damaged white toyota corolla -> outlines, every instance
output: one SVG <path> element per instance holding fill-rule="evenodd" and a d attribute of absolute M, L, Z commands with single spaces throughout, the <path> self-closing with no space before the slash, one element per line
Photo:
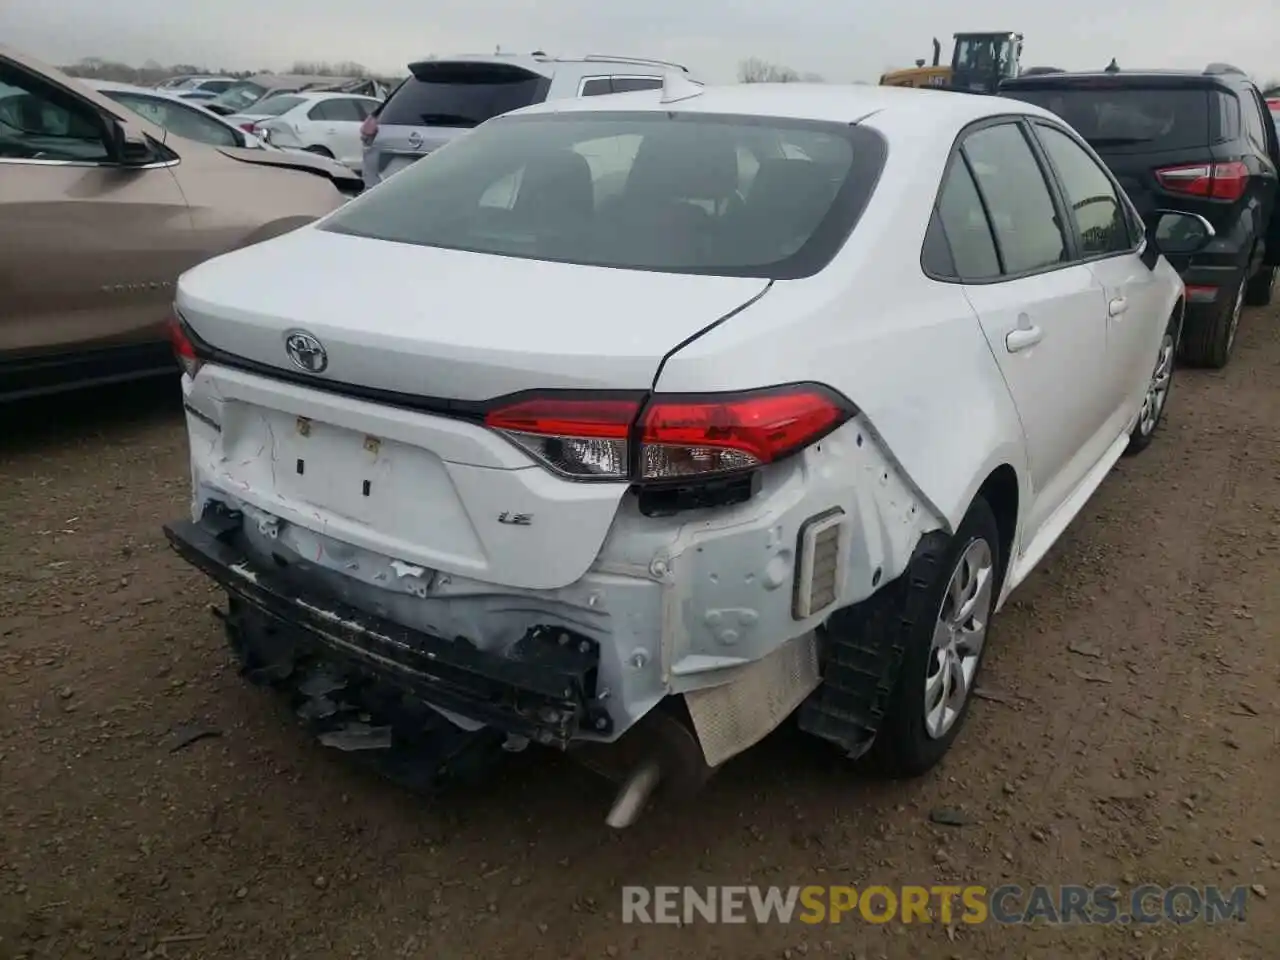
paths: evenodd
<path fill-rule="evenodd" d="M 202 265 L 180 279 L 173 332 L 183 376 L 193 484 L 192 518 L 166 528 L 174 548 L 228 591 L 228 634 L 249 676 L 284 687 L 329 744 L 382 757 L 399 775 L 425 782 L 490 748 L 548 744 L 624 774 L 610 823 L 630 823 L 656 784 L 691 784 L 795 714 L 801 729 L 857 757 L 872 748 L 898 774 L 920 774 L 938 761 L 961 730 L 995 610 L 1049 548 L 1122 454 L 1148 444 L 1166 406 L 1182 315 L 1182 283 L 1162 254 L 1189 255 L 1213 234 L 1201 217 L 1168 211 L 1148 228 L 1091 150 L 1054 115 L 1020 102 L 934 91 L 799 85 L 708 88 L 675 79 L 663 90 L 548 104 L 492 120 L 313 225 Z"/>

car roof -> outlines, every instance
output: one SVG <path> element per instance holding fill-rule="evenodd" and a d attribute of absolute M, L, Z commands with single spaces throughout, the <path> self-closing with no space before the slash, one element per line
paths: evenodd
<path fill-rule="evenodd" d="M 815 83 L 763 83 L 705 86 L 695 96 L 664 103 L 662 90 L 651 90 L 591 97 L 550 100 L 512 112 L 523 115 L 557 112 L 598 112 L 624 110 L 694 112 L 848 123 L 856 122 L 874 115 L 892 115 L 895 122 L 909 124 L 914 116 L 920 125 L 947 125 L 957 128 L 982 118 L 1010 114 L 1012 100 L 981 95 L 923 88 Z M 1039 107 L 1018 101 L 1012 112 L 1055 119 L 1055 115 Z"/>
<path fill-rule="evenodd" d="M 1007 79 L 1000 84 L 1000 89 L 1064 86 L 1083 84 L 1097 84 L 1111 87 L 1152 85 L 1196 87 L 1213 86 L 1233 86 L 1252 83 L 1246 75 L 1231 71 L 1218 72 L 1166 69 L 1145 69 L 1141 70 L 1101 71 L 1061 71 Z"/>

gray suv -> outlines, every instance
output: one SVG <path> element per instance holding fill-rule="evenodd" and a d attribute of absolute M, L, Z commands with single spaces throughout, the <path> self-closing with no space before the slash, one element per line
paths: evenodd
<path fill-rule="evenodd" d="M 529 54 L 464 55 L 411 63 L 409 76 L 364 123 L 361 132 L 364 147 L 362 173 L 366 187 L 370 187 L 457 136 L 495 116 L 545 100 L 660 88 L 668 74 L 690 75 L 686 67 L 664 61 L 600 55 L 564 59 L 536 52 Z"/>

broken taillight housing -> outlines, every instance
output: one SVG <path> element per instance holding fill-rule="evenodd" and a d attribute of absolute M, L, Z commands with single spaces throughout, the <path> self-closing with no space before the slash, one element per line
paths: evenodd
<path fill-rule="evenodd" d="M 175 314 L 171 314 L 167 321 L 167 325 L 170 341 L 174 355 L 185 373 L 190 377 L 194 377 L 202 364 L 180 318 Z"/>
<path fill-rule="evenodd" d="M 668 395 L 612 397 L 535 395 L 497 406 L 486 414 L 485 422 L 559 474 L 579 480 L 631 480 L 642 483 L 677 482 L 745 473 L 787 456 L 821 439 L 852 416 L 854 409 L 842 396 L 818 384 L 799 384 L 733 394 Z"/>

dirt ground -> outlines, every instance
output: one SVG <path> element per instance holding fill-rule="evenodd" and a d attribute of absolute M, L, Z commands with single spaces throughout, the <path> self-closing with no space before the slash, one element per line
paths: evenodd
<path fill-rule="evenodd" d="M 611 788 L 561 758 L 523 756 L 485 787 L 430 804 L 355 767 L 306 736 L 278 702 L 238 678 L 209 607 L 221 598 L 166 548 L 159 525 L 185 511 L 189 475 L 174 384 L 134 386 L 0 410 L 0 958 L 579 958 L 1059 958 L 1271 958 L 1280 956 L 1280 407 L 1280 311 L 1248 313 L 1234 360 L 1223 374 L 1179 370 L 1164 433 L 1144 456 L 1123 462 L 996 623 L 984 685 L 994 698 L 977 701 L 968 728 L 942 768 L 916 783 L 884 783 L 858 773 L 786 731 L 728 765 L 693 804 L 655 812 L 621 835 L 602 824 Z M 660 927 L 621 924 L 622 884 L 950 883 L 1256 884 L 1245 923 L 1075 928 L 872 924 Z M 202 728 L 219 733 L 174 751 L 175 738 Z M 959 827 L 930 822 L 939 807 L 962 811 Z"/>

